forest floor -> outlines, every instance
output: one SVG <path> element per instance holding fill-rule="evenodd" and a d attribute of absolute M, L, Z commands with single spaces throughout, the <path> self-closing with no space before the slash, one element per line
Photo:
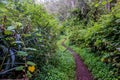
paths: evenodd
<path fill-rule="evenodd" d="M 79 55 L 72 49 L 66 46 L 64 43 L 66 39 L 62 42 L 62 46 L 66 48 L 66 50 L 68 50 L 73 56 L 75 60 L 76 65 L 76 69 L 75 80 L 93 80 L 93 76 L 92 75 L 84 63 Z"/>

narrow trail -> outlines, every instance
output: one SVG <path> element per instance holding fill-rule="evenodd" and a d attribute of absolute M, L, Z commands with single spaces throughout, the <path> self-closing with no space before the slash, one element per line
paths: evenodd
<path fill-rule="evenodd" d="M 79 55 L 74 51 L 70 48 L 65 45 L 64 43 L 66 39 L 62 42 L 62 46 L 63 46 L 71 53 L 72 53 L 73 56 L 75 60 L 76 65 L 76 69 L 75 80 L 94 80 L 91 74 L 88 69 L 83 62 Z"/>

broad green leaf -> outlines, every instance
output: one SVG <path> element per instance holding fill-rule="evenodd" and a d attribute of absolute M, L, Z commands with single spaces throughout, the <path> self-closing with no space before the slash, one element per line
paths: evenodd
<path fill-rule="evenodd" d="M 107 3 L 108 2 L 104 1 L 103 0 L 102 5 L 106 5 Z"/>
<path fill-rule="evenodd" d="M 12 35 L 12 31 L 8 30 L 5 30 L 4 33 L 6 35 Z"/>
<path fill-rule="evenodd" d="M 118 19 L 114 22 L 119 23 L 120 23 L 120 19 Z"/>
<path fill-rule="evenodd" d="M 32 77 L 32 75 L 28 70 L 27 72 L 27 77 L 30 78 Z"/>
<path fill-rule="evenodd" d="M 32 35 L 30 34 L 22 34 L 22 36 L 26 37 L 30 37 Z"/>
<path fill-rule="evenodd" d="M 22 27 L 22 23 L 18 22 L 16 22 L 16 25 L 20 27 L 21 25 Z"/>
<path fill-rule="evenodd" d="M 36 49 L 34 48 L 24 48 L 24 50 L 36 51 Z"/>
<path fill-rule="evenodd" d="M 15 70 L 20 71 L 24 69 L 24 66 L 19 66 L 15 68 L 17 69 Z"/>
<path fill-rule="evenodd" d="M 37 33 L 36 32 L 36 36 L 43 36 L 41 34 Z"/>
<path fill-rule="evenodd" d="M 27 52 L 22 51 L 18 51 L 17 54 L 19 56 L 28 56 Z"/>
<path fill-rule="evenodd" d="M 14 30 L 16 28 L 14 26 L 10 26 L 6 29 L 9 30 Z"/>
<path fill-rule="evenodd" d="M 23 42 L 21 41 L 14 41 L 13 44 L 23 44 Z"/>
<path fill-rule="evenodd" d="M 99 5 L 100 4 L 95 4 L 95 7 L 98 7 Z"/>
<path fill-rule="evenodd" d="M 28 65 L 35 66 L 36 64 L 30 61 L 27 61 L 27 63 Z"/>

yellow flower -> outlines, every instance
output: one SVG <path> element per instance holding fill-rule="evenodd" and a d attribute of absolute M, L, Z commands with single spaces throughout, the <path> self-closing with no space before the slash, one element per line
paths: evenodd
<path fill-rule="evenodd" d="M 28 70 L 31 72 L 34 72 L 35 70 L 35 66 L 28 66 Z"/>

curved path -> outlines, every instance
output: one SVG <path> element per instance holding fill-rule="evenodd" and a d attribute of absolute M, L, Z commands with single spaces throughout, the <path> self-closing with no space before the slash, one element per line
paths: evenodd
<path fill-rule="evenodd" d="M 73 56 L 75 60 L 76 65 L 76 69 L 75 80 L 94 80 L 91 74 L 88 69 L 84 64 L 82 60 L 78 54 L 70 48 L 65 45 L 64 43 L 66 39 L 62 42 L 62 46 L 63 46 L 71 53 L 72 53 Z"/>

